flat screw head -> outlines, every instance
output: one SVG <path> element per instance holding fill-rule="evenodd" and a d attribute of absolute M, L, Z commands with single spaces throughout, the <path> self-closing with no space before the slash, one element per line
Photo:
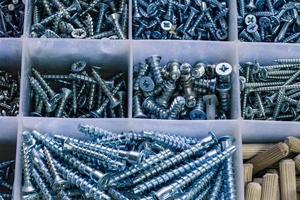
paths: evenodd
<path fill-rule="evenodd" d="M 258 25 L 256 24 L 249 24 L 246 29 L 248 33 L 254 33 L 258 31 Z"/>
<path fill-rule="evenodd" d="M 74 29 L 71 33 L 71 35 L 73 38 L 82 39 L 86 37 L 87 35 L 86 31 L 84 29 L 80 28 L 76 29 Z"/>
<path fill-rule="evenodd" d="M 259 25 L 262 27 L 267 28 L 265 27 L 270 27 L 271 25 L 271 20 L 267 17 L 261 17 L 259 20 Z"/>
<path fill-rule="evenodd" d="M 76 73 L 84 71 L 84 68 L 85 70 L 87 64 L 86 62 L 81 60 L 81 61 L 74 62 L 71 67 L 71 71 L 74 73 Z"/>
<path fill-rule="evenodd" d="M 191 120 L 205 120 L 206 118 L 206 113 L 200 110 L 196 109 L 195 109 L 193 110 L 192 110 L 189 114 Z"/>
<path fill-rule="evenodd" d="M 151 77 L 147 76 L 143 76 L 145 77 L 141 77 L 141 79 L 139 81 L 139 85 L 142 91 L 147 92 L 153 91 L 155 86 L 154 82 Z"/>
<path fill-rule="evenodd" d="M 160 24 L 162 29 L 166 31 L 170 31 L 171 30 L 173 25 L 170 21 L 166 20 L 165 20 L 160 23 L 162 24 Z"/>
<path fill-rule="evenodd" d="M 228 63 L 222 62 L 224 63 L 221 63 L 217 64 L 215 70 L 217 75 L 222 76 L 227 76 L 231 74 L 233 69 L 232 70 L 232 66 Z"/>
<path fill-rule="evenodd" d="M 252 24 L 256 24 L 257 20 L 256 16 L 255 16 L 251 14 L 250 14 L 246 16 L 245 19 L 245 24 L 247 25 Z"/>
<path fill-rule="evenodd" d="M 207 65 L 205 63 L 201 62 L 197 62 L 194 66 L 191 73 L 192 77 L 197 78 L 201 78 L 205 73 L 205 69 Z"/>

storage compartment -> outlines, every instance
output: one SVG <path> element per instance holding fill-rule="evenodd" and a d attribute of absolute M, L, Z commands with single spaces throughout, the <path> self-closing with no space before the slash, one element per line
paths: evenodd
<path fill-rule="evenodd" d="M 117 41 L 82 41 L 78 43 L 75 43 L 71 40 L 61 40 L 26 39 L 23 52 L 22 81 L 22 115 L 29 116 L 33 110 L 30 95 L 31 89 L 29 81 L 29 77 L 31 74 L 31 68 L 33 67 L 43 75 L 46 74 L 70 74 L 71 65 L 75 62 L 81 60 L 85 61 L 88 65 L 101 67 L 100 75 L 105 79 L 121 72 L 125 73 L 123 75 L 127 91 L 128 87 L 129 53 L 128 42 Z M 59 87 L 54 91 L 60 91 Z"/>

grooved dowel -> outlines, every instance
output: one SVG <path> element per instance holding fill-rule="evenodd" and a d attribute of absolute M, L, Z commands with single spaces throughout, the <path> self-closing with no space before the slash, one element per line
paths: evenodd
<path fill-rule="evenodd" d="M 290 151 L 296 153 L 300 153 L 300 139 L 296 137 L 291 136 L 287 138 L 286 143 L 289 147 Z"/>
<path fill-rule="evenodd" d="M 284 159 L 286 160 L 282 160 L 279 165 L 280 169 L 280 180 L 281 198 L 283 200 L 297 200 L 296 183 L 295 166 L 295 162 L 291 159 Z"/>
<path fill-rule="evenodd" d="M 295 163 L 295 165 L 297 172 L 300 172 L 300 154 L 299 154 L 295 157 L 293 158 L 295 159 L 293 159 Z"/>
<path fill-rule="evenodd" d="M 248 184 L 246 190 L 246 195 L 245 200 L 261 200 L 261 192 L 262 188 L 260 184 L 253 182 L 252 182 Z"/>
<path fill-rule="evenodd" d="M 248 163 L 252 163 L 253 165 L 253 174 L 255 174 L 260 171 L 267 168 L 288 155 L 289 151 L 287 144 L 283 143 L 280 142 L 280 143 L 273 145 L 272 147 L 265 151 L 261 153 L 260 153 L 250 160 L 249 161 Z"/>
<path fill-rule="evenodd" d="M 244 171 L 244 184 L 246 185 L 250 182 L 252 181 L 253 169 L 253 164 L 249 163 L 247 163 L 243 165 Z"/>
<path fill-rule="evenodd" d="M 268 173 L 263 176 L 262 194 L 261 200 L 275 200 L 277 199 L 278 181 L 278 176 L 279 175 L 275 174 Z"/>
<path fill-rule="evenodd" d="M 243 157 L 244 161 L 246 159 L 250 159 L 258 154 L 267 150 L 272 146 L 275 144 L 243 144 Z"/>

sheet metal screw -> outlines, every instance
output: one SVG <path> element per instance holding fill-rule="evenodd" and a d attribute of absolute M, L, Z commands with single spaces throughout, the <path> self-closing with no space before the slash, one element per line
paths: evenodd
<path fill-rule="evenodd" d="M 199 1 L 189 1 L 184 3 L 171 0 L 157 2 L 148 4 L 137 0 L 133 2 L 133 31 L 134 39 L 183 39 L 192 40 L 226 40 L 228 37 L 228 29 L 227 25 L 228 16 L 228 12 L 225 11 L 228 7 L 227 3 L 221 3 L 215 0 L 207 2 Z M 152 26 L 146 24 L 155 21 Z M 217 38 L 214 33 L 217 31 L 219 33 Z M 218 18 L 213 19 L 212 16 L 216 16 L 217 14 Z M 148 34 L 148 32 L 152 32 L 153 34 Z M 145 21 L 142 24 L 141 21 Z M 207 26 L 203 26 L 204 23 Z"/>
<path fill-rule="evenodd" d="M 92 39 L 112 38 L 111 36 L 116 39 L 127 39 L 127 34 L 123 26 L 126 26 L 128 15 L 127 2 L 125 1 L 118 3 L 113 0 L 104 1 L 100 3 L 100 1 L 96 0 L 80 1 L 82 0 L 62 1 L 57 1 L 49 2 L 48 0 L 44 0 L 39 4 L 34 6 L 33 23 L 31 26 L 31 37 L 52 37 L 83 39 L 83 38 Z M 117 13 L 117 9 L 123 12 Z M 120 6 L 120 8 L 116 6 Z"/>

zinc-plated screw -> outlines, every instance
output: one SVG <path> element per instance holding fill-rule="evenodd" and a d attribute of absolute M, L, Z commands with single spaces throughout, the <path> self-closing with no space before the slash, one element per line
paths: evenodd
<path fill-rule="evenodd" d="M 68 169 L 56 161 L 54 159 L 54 162 L 57 168 L 65 179 L 72 184 L 76 185 L 77 187 L 90 197 L 95 199 L 110 200 L 112 199 L 106 194 L 100 190 L 94 185 L 85 179 L 81 176 L 71 170 Z"/>
<path fill-rule="evenodd" d="M 146 172 L 132 181 L 135 184 L 140 182 L 146 179 L 147 178 L 159 173 L 160 172 L 171 167 L 172 166 L 183 161 L 187 158 L 200 152 L 210 147 L 215 144 L 216 144 L 217 140 L 215 135 L 213 134 L 215 133 L 210 132 L 208 137 L 204 138 L 197 143 L 197 144 L 174 156 L 159 163 L 159 165 L 152 169 Z"/>
<path fill-rule="evenodd" d="M 139 69 L 138 74 L 134 81 L 133 88 L 135 91 L 139 90 L 139 84 L 141 77 L 145 76 L 147 71 L 149 67 L 150 66 L 144 63 L 142 63 L 139 65 Z"/>
<path fill-rule="evenodd" d="M 51 174 L 53 178 L 53 189 L 54 187 L 56 191 L 58 191 L 65 187 L 65 185 L 68 183 L 63 179 L 62 179 L 60 175 L 58 173 L 54 163 L 53 158 L 49 151 L 45 146 L 43 149 L 45 157 L 46 157 L 47 163 L 50 170 Z"/>
<path fill-rule="evenodd" d="M 208 173 L 203 175 L 199 180 L 202 180 L 198 182 L 197 181 L 195 185 L 194 183 L 193 185 L 189 191 L 179 196 L 181 196 L 180 199 L 195 199 L 200 197 L 198 196 L 204 196 L 202 195 L 204 194 L 200 192 L 204 189 L 203 193 L 205 194 L 207 194 L 209 188 L 211 187 L 208 187 L 207 186 L 215 174 L 215 170 L 212 170 L 208 172 Z M 207 187 L 205 190 L 204 188 L 206 187 Z M 223 174 L 221 173 L 220 173 L 218 174 Z M 201 197 L 200 199 L 202 199 Z"/>
<path fill-rule="evenodd" d="M 172 119 L 178 119 L 178 117 L 179 113 L 183 110 L 186 103 L 185 100 L 185 98 L 181 96 L 176 96 L 178 97 L 174 98 L 173 102 L 172 102 L 170 107 L 169 110 L 169 118 Z"/>
<path fill-rule="evenodd" d="M 50 103 L 48 98 L 45 92 L 40 85 L 37 80 L 32 77 L 30 77 L 30 83 L 33 88 L 43 101 L 46 107 L 46 111 L 48 112 L 52 112 L 56 107 L 56 104 L 54 104 Z"/>
<path fill-rule="evenodd" d="M 114 13 L 110 15 L 109 18 L 110 21 L 114 27 L 115 30 L 119 38 L 125 40 L 126 38 L 126 37 L 120 25 L 119 21 L 120 15 L 118 13 Z"/>
<path fill-rule="evenodd" d="M 173 179 L 180 175 L 185 174 L 190 171 L 194 170 L 204 163 L 208 158 L 217 154 L 217 152 L 218 151 L 214 150 L 210 152 L 201 157 L 196 159 L 196 160 L 183 165 L 177 168 L 154 178 L 148 181 L 137 186 L 133 189 L 134 194 L 139 194 L 156 187 Z"/>
<path fill-rule="evenodd" d="M 70 96 L 71 96 L 72 92 L 70 89 L 66 88 L 62 88 L 62 97 L 60 102 L 60 106 L 59 104 L 57 111 L 55 115 L 57 117 L 62 117 L 65 107 L 67 101 Z"/>
<path fill-rule="evenodd" d="M 36 190 L 31 180 L 31 173 L 32 169 L 31 160 L 31 153 L 32 147 L 30 133 L 26 131 L 26 132 L 23 133 L 24 142 L 23 140 L 23 148 L 22 153 L 23 151 L 23 181 L 22 192 L 26 194 L 35 192 Z"/>
<path fill-rule="evenodd" d="M 195 106 L 196 104 L 196 98 L 195 93 L 193 89 L 191 73 L 191 65 L 187 63 L 183 63 L 180 67 L 181 74 L 180 81 L 182 85 L 184 92 L 186 102 L 186 106 L 189 108 L 191 108 Z"/>
<path fill-rule="evenodd" d="M 163 83 L 163 79 L 160 71 L 160 63 L 161 57 L 157 55 L 154 55 L 150 56 L 150 57 L 146 59 L 147 65 L 148 63 L 152 71 L 155 83 L 159 85 L 159 84 Z"/>
<path fill-rule="evenodd" d="M 181 74 L 180 69 L 180 63 L 177 61 L 175 60 L 168 63 L 169 72 L 169 76 L 173 81 L 177 81 L 180 77 Z"/>
<path fill-rule="evenodd" d="M 157 103 L 165 108 L 167 108 L 169 104 L 169 102 L 175 91 L 176 87 L 175 82 L 171 81 L 165 81 L 162 87 L 163 87 L 163 92 L 161 96 L 156 99 L 156 103 Z"/>
<path fill-rule="evenodd" d="M 169 116 L 169 111 L 167 109 L 163 108 L 156 104 L 154 100 L 152 99 L 154 98 L 149 97 L 145 99 L 142 105 L 142 106 L 145 110 L 151 114 L 153 114 L 159 118 L 162 119 L 167 119 Z"/>
<path fill-rule="evenodd" d="M 220 97 L 220 101 L 221 109 L 225 112 L 227 112 L 229 110 L 230 104 L 230 98 L 229 100 L 230 95 L 231 85 L 229 84 L 223 83 L 225 84 L 218 85 L 216 88 L 217 92 L 218 92 Z"/>
<path fill-rule="evenodd" d="M 115 176 L 110 177 L 108 181 L 108 185 L 111 185 L 116 183 L 121 180 L 133 175 L 143 170 L 145 170 L 149 168 L 151 166 L 175 154 L 171 151 L 172 150 L 167 149 L 153 156 L 148 159 L 144 160 L 142 163 L 135 165 L 125 172 Z"/>
<path fill-rule="evenodd" d="M 40 189 L 41 193 L 42 193 L 44 198 L 50 200 L 54 199 L 54 198 L 51 194 L 50 190 L 47 187 L 43 180 L 40 176 L 38 172 L 37 173 L 36 169 L 32 169 L 32 176 L 34 177 L 35 181 Z"/>
<path fill-rule="evenodd" d="M 234 153 L 236 149 L 235 146 L 231 146 L 231 147 L 213 157 L 201 166 L 187 174 L 187 175 L 180 178 L 171 184 L 162 188 L 156 192 L 155 193 L 156 198 L 163 200 L 165 200 L 174 195 L 179 189 L 184 187 L 199 177 L 204 173 L 220 164 L 221 162 L 230 156 Z"/>
<path fill-rule="evenodd" d="M 141 96 L 138 94 L 137 94 L 133 96 L 133 117 L 136 118 L 147 118 L 147 117 L 143 112 L 141 105 Z"/>
<path fill-rule="evenodd" d="M 224 166 L 223 164 L 224 170 L 223 177 L 226 181 L 226 183 L 224 185 L 224 189 L 226 192 L 224 195 L 226 199 L 232 200 L 236 200 L 235 183 L 233 167 L 233 162 L 232 157 L 228 157 L 224 162 Z M 231 147 L 234 139 L 232 137 L 228 137 L 224 136 L 224 137 L 219 138 L 219 142 L 221 143 L 222 151 L 224 151 Z"/>
<path fill-rule="evenodd" d="M 97 81 L 97 82 L 102 89 L 104 93 L 105 93 L 109 100 L 110 104 L 110 108 L 112 108 L 116 107 L 120 103 L 109 90 L 106 84 L 96 71 L 93 68 L 92 70 L 92 74 Z"/>
<path fill-rule="evenodd" d="M 189 113 L 190 119 L 195 120 L 199 119 L 200 120 L 205 120 L 206 118 L 206 113 L 204 111 L 204 105 L 203 98 L 201 95 L 199 98 L 198 96 L 196 107 Z"/>
<path fill-rule="evenodd" d="M 122 163 L 118 161 L 114 160 L 103 154 L 98 152 L 83 148 L 79 146 L 75 145 L 71 143 L 66 143 L 65 141 L 64 146 L 64 150 L 72 151 L 76 152 L 80 154 L 82 154 L 93 157 L 100 160 L 104 163 L 104 161 L 107 165 L 117 167 L 124 167 L 124 163 Z"/>
<path fill-rule="evenodd" d="M 220 172 L 216 178 L 216 180 L 213 188 L 212 189 L 211 194 L 210 192 L 209 199 L 212 200 L 218 200 L 219 198 L 220 193 L 222 193 L 221 191 L 222 187 L 222 183 L 223 177 L 222 179 L 223 174 L 221 171 L 221 174 Z M 224 191 L 224 193 L 226 192 L 228 191 Z"/>

